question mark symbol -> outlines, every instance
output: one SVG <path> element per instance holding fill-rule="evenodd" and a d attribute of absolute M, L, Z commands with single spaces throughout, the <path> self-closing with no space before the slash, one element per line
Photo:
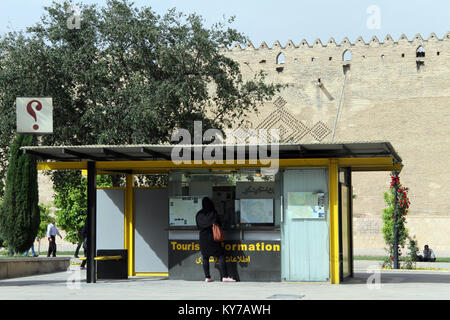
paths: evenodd
<path fill-rule="evenodd" d="M 42 109 L 42 105 L 40 101 L 36 100 L 31 100 L 27 105 L 27 112 L 34 118 L 35 122 L 37 121 L 37 117 L 35 112 L 32 107 L 33 102 L 34 103 L 37 103 L 36 108 L 35 106 L 36 111 L 40 111 Z M 38 124 L 34 124 L 33 127 L 34 130 L 38 130 L 39 128 Z"/>

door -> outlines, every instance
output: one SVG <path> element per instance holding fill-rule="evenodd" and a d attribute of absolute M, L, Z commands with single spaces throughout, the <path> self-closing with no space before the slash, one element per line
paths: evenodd
<path fill-rule="evenodd" d="M 283 217 L 281 225 L 282 227 L 282 281 L 329 281 L 330 277 L 329 237 L 328 182 L 328 169 L 322 168 L 316 169 L 288 169 L 283 172 Z M 323 211 L 324 215 L 307 217 L 303 212 L 308 212 L 309 208 L 300 208 L 299 212 L 295 207 L 302 203 L 299 199 L 303 199 L 307 197 L 313 200 L 317 195 L 323 194 L 322 198 L 324 207 Z"/>

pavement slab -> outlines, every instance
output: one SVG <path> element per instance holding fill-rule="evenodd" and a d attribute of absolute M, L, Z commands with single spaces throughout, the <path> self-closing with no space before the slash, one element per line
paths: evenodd
<path fill-rule="evenodd" d="M 320 300 L 427 300 L 450 300 L 450 272 L 428 271 L 399 271 L 372 269 L 356 271 L 354 278 L 339 285 L 334 285 L 327 283 L 269 282 L 246 282 L 224 283 L 217 281 L 209 283 L 198 281 L 171 280 L 167 278 L 149 277 L 131 277 L 127 280 L 99 280 L 95 283 L 86 283 L 86 271 L 77 270 L 3 280 L 0 281 L 0 300 L 20 299 L 41 300 L 189 300 Z"/>

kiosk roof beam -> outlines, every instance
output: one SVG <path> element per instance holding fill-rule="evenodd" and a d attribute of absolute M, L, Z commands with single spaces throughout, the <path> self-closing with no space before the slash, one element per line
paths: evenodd
<path fill-rule="evenodd" d="M 142 158 L 135 157 L 113 150 L 107 148 L 103 148 L 101 149 L 104 154 L 112 156 L 118 158 L 131 160 L 144 161 L 144 159 Z"/>
<path fill-rule="evenodd" d="M 53 155 L 51 155 L 33 150 L 25 149 L 21 149 L 23 150 L 23 154 L 28 154 L 33 155 L 39 157 L 43 159 L 49 159 L 63 161 L 72 160 L 74 159 L 69 159 Z"/>
<path fill-rule="evenodd" d="M 160 152 L 155 151 L 151 149 L 144 147 L 141 148 L 141 153 L 145 153 L 150 155 L 154 157 L 155 159 L 160 158 L 162 158 L 166 160 L 171 160 L 171 157 L 167 155 Z"/>
<path fill-rule="evenodd" d="M 100 158 L 95 156 L 80 152 L 71 150 L 66 148 L 63 148 L 62 151 L 63 154 L 67 154 L 72 155 L 80 159 L 86 159 L 96 161 L 106 161 L 109 159 Z"/>

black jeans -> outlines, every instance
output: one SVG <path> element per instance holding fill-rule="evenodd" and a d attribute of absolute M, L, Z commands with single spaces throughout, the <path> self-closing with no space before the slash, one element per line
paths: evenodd
<path fill-rule="evenodd" d="M 87 238 L 84 238 L 83 244 L 84 256 L 86 259 L 87 255 Z M 80 268 L 81 268 L 85 267 L 87 260 L 87 259 L 83 260 L 82 261 L 82 262 L 80 266 Z"/>
<path fill-rule="evenodd" d="M 82 244 L 80 243 L 78 243 L 78 244 L 75 251 L 74 255 L 75 257 L 78 256 L 79 252 L 80 249 Z"/>
<path fill-rule="evenodd" d="M 54 257 L 56 257 L 56 252 L 57 248 L 55 240 L 55 236 L 51 236 L 51 241 L 49 243 L 48 253 L 47 257 L 50 257 L 51 254 Z"/>
<path fill-rule="evenodd" d="M 228 276 L 225 260 L 225 256 L 223 255 L 218 257 L 219 259 L 219 267 L 221 278 L 227 278 Z M 210 275 L 209 260 L 210 256 L 203 256 L 203 268 L 205 275 L 206 278 L 210 278 L 211 277 Z"/>
<path fill-rule="evenodd" d="M 436 258 L 425 258 L 421 255 L 418 255 L 417 257 L 417 261 L 424 262 L 435 262 L 436 260 Z"/>

